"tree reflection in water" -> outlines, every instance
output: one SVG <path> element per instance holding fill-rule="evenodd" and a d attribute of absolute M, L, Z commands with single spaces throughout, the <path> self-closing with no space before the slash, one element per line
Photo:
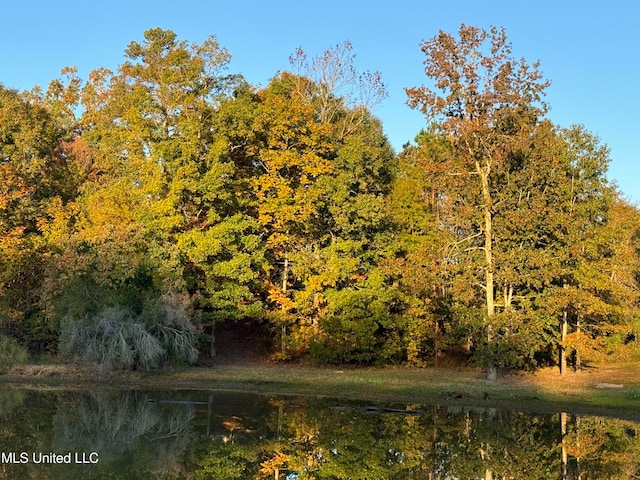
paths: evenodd
<path fill-rule="evenodd" d="M 276 398 L 271 400 L 271 412 L 265 420 L 267 431 L 246 430 L 232 437 L 212 438 L 198 449 L 198 468 L 189 478 L 244 479 L 419 479 L 431 480 L 474 479 L 551 479 L 555 480 L 628 479 L 640 475 L 640 425 L 631 421 L 564 414 L 531 414 L 491 409 L 473 409 L 411 405 L 403 406 L 410 414 L 398 413 L 403 407 L 388 409 L 371 409 L 351 405 L 339 406 L 329 401 L 304 401 Z"/>
<path fill-rule="evenodd" d="M 0 464 L 0 478 L 165 479 L 201 480 L 262 479 L 289 480 L 331 479 L 449 480 L 460 479 L 551 479 L 555 480 L 628 479 L 640 477 L 640 424 L 631 421 L 566 413 L 536 414 L 489 409 L 415 405 L 369 406 L 337 400 L 263 396 L 217 392 L 166 392 L 112 391 L 86 393 L 74 392 L 30 392 L 7 389 L 0 394 L 0 452 L 99 452 L 100 462 L 96 465 L 72 465 Z"/>
<path fill-rule="evenodd" d="M 104 463 L 125 464 L 130 468 L 135 465 L 154 471 L 167 471 L 175 468 L 174 460 L 180 458 L 190 441 L 194 411 L 189 404 L 153 403 L 147 401 L 149 395 L 131 390 L 69 395 L 60 400 L 54 419 L 55 445 L 63 451 L 100 452 L 100 461 Z"/>

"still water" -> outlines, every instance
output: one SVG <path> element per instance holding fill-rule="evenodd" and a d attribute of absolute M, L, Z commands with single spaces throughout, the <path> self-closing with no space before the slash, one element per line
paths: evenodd
<path fill-rule="evenodd" d="M 86 392 L 51 390 L 22 390 L 0 385 L 0 478 L 5 479 L 275 479 L 279 480 L 310 479 L 425 479 L 434 480 L 473 479 L 631 479 L 640 476 L 640 424 L 629 421 L 564 413 L 538 415 L 513 411 L 425 405 L 373 405 L 338 400 L 267 396 L 210 391 L 139 391 L 111 390 Z"/>

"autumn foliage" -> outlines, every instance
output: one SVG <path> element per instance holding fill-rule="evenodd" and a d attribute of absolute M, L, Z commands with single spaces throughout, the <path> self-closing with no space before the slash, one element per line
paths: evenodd
<path fill-rule="evenodd" d="M 35 352 L 49 351 L 96 361 L 106 368 L 152 368 L 176 361 L 194 363 L 197 355 L 216 356 L 218 328 L 240 320 L 254 324 L 253 333 L 269 340 L 273 360 L 313 359 L 323 363 L 437 365 L 441 362 L 468 362 L 495 368 L 528 368 L 572 362 L 576 367 L 610 354 L 622 359 L 635 356 L 640 314 L 640 211 L 624 200 L 606 175 L 610 152 L 582 126 L 561 127 L 546 119 L 545 81 L 538 64 L 514 58 L 504 30 L 462 26 L 457 35 L 441 32 L 423 44 L 426 84 L 407 88 L 408 104 L 426 115 L 425 128 L 400 152 L 394 152 L 373 109 L 387 96 L 380 72 L 358 72 L 352 45 L 346 41 L 311 59 L 301 47 L 290 57 L 292 71 L 278 72 L 264 88 L 251 85 L 241 75 L 228 72 L 229 53 L 212 37 L 200 44 L 187 44 L 170 31 L 152 28 L 125 50 L 127 61 L 115 71 L 97 69 L 83 82 L 70 68 L 45 91 L 18 92 L 0 87 L 0 331 Z M 283 456 L 264 461 L 262 469 L 271 471 L 287 459 Z"/>

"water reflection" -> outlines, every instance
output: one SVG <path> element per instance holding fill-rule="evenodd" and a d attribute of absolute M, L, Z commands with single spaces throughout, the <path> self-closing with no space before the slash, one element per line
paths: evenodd
<path fill-rule="evenodd" d="M 372 406 L 331 400 L 268 397 L 218 392 L 144 392 L 140 391 L 38 392 L 4 388 L 0 394 L 0 451 L 4 454 L 0 468 L 0 478 L 165 479 L 274 479 L 278 480 L 311 479 L 427 479 L 431 480 L 474 479 L 551 479 L 572 480 L 637 478 L 640 474 L 640 424 L 629 421 L 564 413 L 537 415 L 509 411 L 417 405 Z M 99 463 L 44 464 L 11 462 L 23 452 L 56 453 L 98 452 Z"/>
<path fill-rule="evenodd" d="M 26 393 L 24 390 L 14 389 L 6 389 L 0 390 L 0 418 L 9 415 L 16 408 L 23 404 L 25 397 Z"/>
<path fill-rule="evenodd" d="M 67 395 L 58 401 L 57 409 L 53 421 L 53 443 L 57 450 L 76 452 L 98 452 L 101 464 L 107 463 L 117 470 L 129 468 L 136 469 L 145 469 L 155 472 L 164 472 L 177 469 L 175 462 L 191 441 L 192 423 L 194 411 L 189 404 L 152 403 L 144 393 L 132 391 L 117 391 Z"/>

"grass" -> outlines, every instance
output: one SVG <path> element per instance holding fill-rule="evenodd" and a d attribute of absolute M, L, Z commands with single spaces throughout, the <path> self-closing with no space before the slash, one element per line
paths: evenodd
<path fill-rule="evenodd" d="M 478 369 L 462 368 L 416 369 L 396 367 L 356 369 L 273 364 L 261 362 L 255 364 L 223 365 L 172 369 L 158 372 L 122 372 L 103 374 L 84 366 L 57 364 L 30 365 L 15 367 L 5 375 L 0 376 L 0 382 L 17 384 L 28 387 L 41 386 L 71 388 L 91 388 L 96 385 L 127 388 L 232 390 L 264 394 L 320 396 L 364 400 L 370 402 L 385 402 L 411 404 L 445 404 L 516 409 L 526 411 L 559 411 L 612 416 L 640 421 L 640 364 L 610 365 L 596 367 L 577 372 L 570 372 L 561 377 L 556 369 L 544 369 L 534 373 L 508 374 L 493 382 L 484 379 L 484 372 Z"/>

